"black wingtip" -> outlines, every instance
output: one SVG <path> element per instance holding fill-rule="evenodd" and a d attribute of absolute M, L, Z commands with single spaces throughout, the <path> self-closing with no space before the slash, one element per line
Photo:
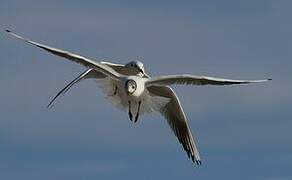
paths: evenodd
<path fill-rule="evenodd" d="M 13 32 L 10 30 L 6 29 L 5 31 L 8 33 Z"/>
<path fill-rule="evenodd" d="M 52 106 L 51 105 L 51 103 L 46 106 L 49 110 Z"/>
<path fill-rule="evenodd" d="M 203 164 L 202 163 L 201 160 L 196 160 L 196 164 L 199 165 Z"/>
<path fill-rule="evenodd" d="M 271 81 L 273 79 L 269 78 L 268 81 Z"/>
<path fill-rule="evenodd" d="M 195 162 L 197 166 L 198 164 L 198 166 L 202 164 L 201 160 L 199 160 L 195 159 L 195 156 L 191 156 L 191 158 L 194 164 Z"/>

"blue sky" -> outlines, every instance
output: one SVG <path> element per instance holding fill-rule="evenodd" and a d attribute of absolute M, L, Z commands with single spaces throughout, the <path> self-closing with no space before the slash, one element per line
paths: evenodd
<path fill-rule="evenodd" d="M 0 104 L 0 179 L 12 180 L 17 179 L 115 179 L 176 179 L 180 178 L 221 179 L 248 179 L 281 180 L 292 179 L 292 154 L 291 129 L 292 85 L 291 81 L 292 71 L 291 37 L 292 27 L 291 1 L 286 0 L 208 1 L 92 1 L 66 1 L 0 0 L 0 51 L 0 79 L 1 83 Z M 221 87 L 212 86 L 200 87 L 190 87 L 178 86 L 174 87 L 181 100 L 191 127 L 198 140 L 203 163 L 202 167 L 194 167 L 178 143 L 164 119 L 157 113 L 143 116 L 138 124 L 133 124 L 128 119 L 127 114 L 116 109 L 107 103 L 94 81 L 84 81 L 74 88 L 55 105 L 53 109 L 47 109 L 46 105 L 55 93 L 84 69 L 78 65 L 54 56 L 9 37 L 4 32 L 5 28 L 9 28 L 22 35 L 43 43 L 78 53 L 95 59 L 123 63 L 137 58 L 141 58 L 148 73 L 152 75 L 188 73 L 239 79 L 250 79 L 273 78 L 272 82 L 252 85 Z"/>

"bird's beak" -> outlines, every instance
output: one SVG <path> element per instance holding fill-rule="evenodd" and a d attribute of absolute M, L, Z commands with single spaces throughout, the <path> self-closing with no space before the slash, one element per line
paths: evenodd
<path fill-rule="evenodd" d="M 140 73 L 145 74 L 143 70 L 144 69 L 139 69 L 139 71 Z"/>

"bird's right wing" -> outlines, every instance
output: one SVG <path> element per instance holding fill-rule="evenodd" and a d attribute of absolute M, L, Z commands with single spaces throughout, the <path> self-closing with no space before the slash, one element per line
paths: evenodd
<path fill-rule="evenodd" d="M 189 158 L 198 165 L 200 165 L 201 161 L 198 149 L 197 149 L 195 141 L 193 137 L 190 129 L 187 123 L 187 120 L 178 98 L 174 92 L 170 87 L 164 86 L 152 86 L 147 88 L 151 96 L 156 96 L 168 98 L 170 99 L 170 101 L 158 111 L 166 118 L 168 123 L 182 145 L 184 149 L 187 153 Z"/>
<path fill-rule="evenodd" d="M 18 39 L 19 39 L 25 42 L 40 48 L 53 54 L 70 60 L 79 64 L 81 64 L 86 67 L 89 68 L 91 68 L 97 71 L 102 73 L 107 76 L 113 79 L 118 80 L 118 77 L 121 75 L 108 66 L 101 63 L 96 62 L 92 60 L 77 54 L 72 53 L 70 52 L 55 48 L 32 41 L 28 39 L 22 37 L 16 34 L 9 30 L 6 30 L 6 32 Z"/>

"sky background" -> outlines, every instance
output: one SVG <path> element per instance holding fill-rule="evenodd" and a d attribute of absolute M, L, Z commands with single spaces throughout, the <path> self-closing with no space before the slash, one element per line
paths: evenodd
<path fill-rule="evenodd" d="M 292 37 L 292 0 L 229 0 L 213 1 L 209 0 L 187 1 L 134 1 L 130 0 L 118 1 L 64 0 L 66 1 L 0 0 L 0 144 L 0 179 L 10 180 L 25 179 L 34 180 L 41 179 L 45 180 L 58 179 L 68 180 L 91 179 L 184 179 L 233 179 L 284 180 L 292 179 L 292 120 L 291 116 L 292 98 L 292 59 L 291 47 Z M 143 116 L 137 124 L 131 123 L 128 119 L 127 113 L 121 112 L 106 101 L 94 81 L 87 80 L 80 83 L 55 104 L 54 108 L 47 110 L 46 105 L 55 94 L 67 83 L 84 70 L 81 66 L 50 54 L 10 37 L 3 31 L 7 28 L 39 42 L 81 54 L 99 61 L 104 60 L 120 63 L 125 63 L 138 58 L 142 59 L 147 72 L 152 75 L 186 73 L 238 79 L 251 79 L 274 78 L 271 82 L 251 85 L 220 87 L 214 86 L 194 87 L 178 86 L 174 87 L 182 103 L 192 130 L 196 136 L 203 164 L 196 168 L 189 160 L 165 121 L 158 113 Z"/>

